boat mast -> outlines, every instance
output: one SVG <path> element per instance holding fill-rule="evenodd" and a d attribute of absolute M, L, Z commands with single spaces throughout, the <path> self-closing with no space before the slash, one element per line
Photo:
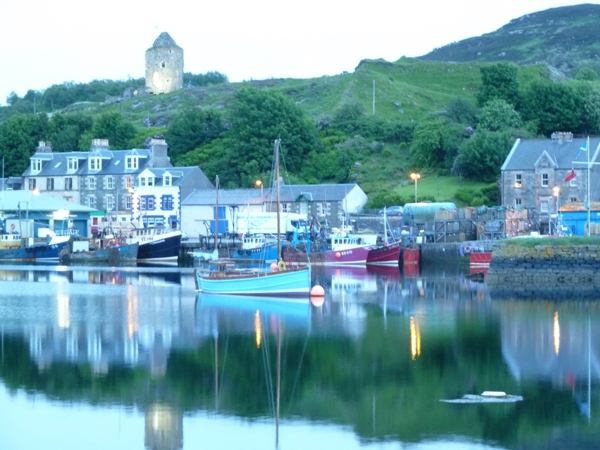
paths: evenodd
<path fill-rule="evenodd" d="M 214 249 L 215 251 L 218 247 L 218 242 L 219 220 L 219 200 L 218 196 L 219 188 L 219 178 L 217 174 L 215 181 L 216 193 L 216 200 L 215 221 L 215 233 Z"/>
<path fill-rule="evenodd" d="M 280 233 L 280 188 L 279 179 L 280 175 L 279 164 L 279 149 L 280 139 L 275 139 L 275 155 L 276 177 L 276 190 L 277 212 L 277 232 L 278 262 L 282 260 L 281 250 Z"/>

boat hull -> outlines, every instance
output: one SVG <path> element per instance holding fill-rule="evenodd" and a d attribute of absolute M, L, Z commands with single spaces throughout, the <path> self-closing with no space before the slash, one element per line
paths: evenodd
<path fill-rule="evenodd" d="M 399 265 L 400 257 L 402 246 L 401 242 L 395 242 L 390 244 L 381 246 L 374 247 L 373 249 L 369 250 L 367 257 L 366 264 L 371 265 Z"/>
<path fill-rule="evenodd" d="M 139 244 L 136 243 L 123 246 L 110 248 L 98 249 L 94 251 L 82 252 L 73 252 L 64 258 L 61 258 L 61 261 L 70 262 L 106 262 L 115 264 L 117 263 L 137 260 Z"/>
<path fill-rule="evenodd" d="M 54 240 L 46 244 L 37 244 L 25 247 L 4 249 L 0 249 L 0 261 L 13 261 L 30 262 L 43 261 L 51 262 L 59 260 L 59 253 L 66 245 L 69 238 L 59 239 L 54 238 Z"/>
<path fill-rule="evenodd" d="M 215 294 L 246 295 L 308 295 L 310 291 L 311 280 L 310 277 L 310 270 L 306 267 L 286 270 L 266 272 L 262 271 L 231 273 L 224 276 L 216 276 L 224 274 L 218 274 L 196 270 L 195 274 L 198 291 Z"/>
<path fill-rule="evenodd" d="M 163 234 L 154 236 L 151 240 L 133 240 L 128 240 L 128 243 L 133 243 L 138 242 L 139 246 L 137 259 L 141 262 L 172 262 L 176 263 L 178 261 L 181 244 L 182 235 L 181 232 L 170 232 Z"/>
<path fill-rule="evenodd" d="M 277 261 L 278 257 L 278 247 L 276 242 L 272 244 L 266 244 L 260 247 L 252 249 L 240 249 L 235 251 L 232 255 L 233 259 L 240 260 L 265 261 L 268 262 Z"/>
<path fill-rule="evenodd" d="M 359 247 L 341 250 L 329 250 L 321 252 L 316 252 L 306 253 L 292 247 L 284 249 L 283 260 L 288 264 L 303 264 L 322 265 L 359 265 L 366 264 L 368 253 L 372 246 Z"/>

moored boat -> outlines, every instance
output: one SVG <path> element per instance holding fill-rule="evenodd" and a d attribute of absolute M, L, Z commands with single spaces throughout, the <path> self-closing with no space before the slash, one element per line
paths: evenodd
<path fill-rule="evenodd" d="M 127 240 L 127 244 L 139 243 L 137 261 L 144 262 L 177 263 L 181 246 L 182 234 L 181 230 L 173 230 L 162 227 L 145 227 L 143 228 L 134 228 Z"/>
<path fill-rule="evenodd" d="M 209 271 L 195 270 L 196 289 L 207 293 L 241 295 L 277 295 L 282 296 L 309 295 L 311 286 L 311 277 L 310 266 L 301 267 L 288 265 L 281 259 L 281 248 L 280 244 L 281 236 L 279 228 L 280 220 L 279 221 L 280 210 L 279 181 L 277 181 L 277 215 L 278 231 L 277 236 L 278 264 L 272 263 L 272 268 L 266 269 L 247 269 L 237 268 L 234 260 L 223 260 L 209 261 Z M 279 138 L 275 142 L 275 154 L 276 180 L 279 180 Z M 217 176 L 216 183 L 217 201 L 218 206 L 218 191 L 219 181 Z"/>
<path fill-rule="evenodd" d="M 50 262 L 59 260 L 59 253 L 66 245 L 70 238 L 69 236 L 53 236 L 47 242 L 41 243 L 26 244 L 26 239 L 22 239 L 20 235 L 9 233 L 2 233 L 0 241 L 0 261 L 38 262 Z"/>
<path fill-rule="evenodd" d="M 89 240 L 71 240 L 59 254 L 60 262 L 64 264 L 74 263 L 97 262 L 104 262 L 116 265 L 121 263 L 137 261 L 139 243 L 127 244 L 125 237 L 109 237 L 93 243 L 95 245 L 91 247 Z"/>
<path fill-rule="evenodd" d="M 244 295 L 308 295 L 310 291 L 310 271 L 308 267 L 287 267 L 283 264 L 276 265 L 276 269 L 261 269 L 251 268 L 243 269 L 237 268 L 235 262 L 230 260 L 218 260 L 209 262 L 209 271 L 196 270 L 195 274 L 197 289 L 202 292 L 217 294 Z"/>

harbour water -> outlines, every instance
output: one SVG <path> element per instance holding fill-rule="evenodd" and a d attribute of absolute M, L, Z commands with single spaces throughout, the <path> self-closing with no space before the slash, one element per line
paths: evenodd
<path fill-rule="evenodd" d="M 600 442 L 598 381 L 600 376 L 600 304 L 596 300 L 494 299 L 484 284 L 468 278 L 468 269 L 435 267 L 415 274 L 401 274 L 396 268 L 324 267 L 313 269 L 313 282 L 325 288 L 325 299 L 282 300 L 212 296 L 196 293 L 192 268 L 162 267 L 81 267 L 0 265 L 0 409 L 0 449 L 282 449 L 494 449 L 599 448 Z M 500 391 L 524 398 L 514 402 L 474 403 L 446 403 L 469 394 L 478 395 L 485 391 Z"/>

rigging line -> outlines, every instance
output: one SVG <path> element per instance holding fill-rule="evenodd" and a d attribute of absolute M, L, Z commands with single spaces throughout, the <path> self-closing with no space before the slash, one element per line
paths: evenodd
<path fill-rule="evenodd" d="M 227 337 L 225 343 L 225 352 L 221 368 L 221 379 L 220 386 L 224 385 L 223 384 L 225 364 L 226 364 L 228 351 L 229 338 L 229 334 L 227 334 Z"/>
<path fill-rule="evenodd" d="M 275 409 L 273 387 L 272 378 L 271 374 L 270 361 L 268 357 L 268 339 L 263 338 L 261 347 L 263 358 L 263 365 L 265 372 L 265 380 L 267 389 L 268 401 L 270 405 L 272 414 L 275 414 Z"/>
<path fill-rule="evenodd" d="M 298 366 L 292 387 L 292 388 L 289 399 L 288 410 L 291 410 L 291 405 L 294 395 L 297 384 L 300 374 L 303 359 L 306 352 L 308 341 L 309 335 L 307 334 L 300 357 Z"/>

